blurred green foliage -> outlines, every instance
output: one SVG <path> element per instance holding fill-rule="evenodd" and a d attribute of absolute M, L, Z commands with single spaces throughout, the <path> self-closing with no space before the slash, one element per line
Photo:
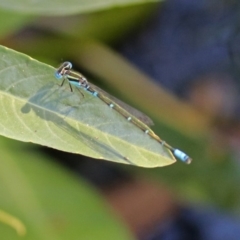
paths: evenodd
<path fill-rule="evenodd" d="M 0 190 L 1 193 L 0 202 L 1 209 L 18 219 L 26 229 L 26 233 L 23 237 L 30 240 L 35 239 L 111 239 L 131 239 L 130 234 L 124 229 L 122 224 L 116 221 L 99 194 L 92 189 L 88 184 L 71 174 L 65 169 L 54 163 L 44 155 L 32 150 L 27 144 L 7 139 L 0 137 L 1 147 Z M 16 231 L 3 221 L 0 225 L 1 239 L 21 239 L 22 236 L 19 236 Z M 19 223 L 16 223 L 14 228 L 17 230 Z"/>

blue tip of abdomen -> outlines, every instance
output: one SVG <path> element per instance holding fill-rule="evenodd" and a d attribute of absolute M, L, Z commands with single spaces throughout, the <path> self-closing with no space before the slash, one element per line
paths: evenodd
<path fill-rule="evenodd" d="M 187 164 L 190 164 L 192 160 L 189 156 L 180 150 L 179 149 L 175 149 L 173 152 L 174 156 L 183 162 Z"/>

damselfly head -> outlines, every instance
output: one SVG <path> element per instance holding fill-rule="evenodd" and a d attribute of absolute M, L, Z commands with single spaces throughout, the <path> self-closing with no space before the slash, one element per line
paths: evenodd
<path fill-rule="evenodd" d="M 72 68 L 72 63 L 67 61 L 63 63 L 62 66 L 64 68 L 67 70 L 73 69 Z"/>

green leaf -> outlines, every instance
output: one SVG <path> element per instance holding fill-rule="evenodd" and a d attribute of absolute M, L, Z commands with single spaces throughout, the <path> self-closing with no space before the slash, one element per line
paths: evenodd
<path fill-rule="evenodd" d="M 72 93 L 67 83 L 60 87 L 61 82 L 57 82 L 54 76 L 55 69 L 45 64 L 39 62 L 27 56 L 4 47 L 0 47 L 1 60 L 0 65 L 0 96 L 1 100 L 0 115 L 0 134 L 7 137 L 23 141 L 36 143 L 58 149 L 64 151 L 81 154 L 95 158 L 102 159 L 139 166 L 150 167 L 164 166 L 176 162 L 170 151 L 146 134 L 132 123 L 127 121 L 123 116 L 96 97 L 83 90 L 82 93 L 76 87 Z"/>
<path fill-rule="evenodd" d="M 27 23 L 32 22 L 33 19 L 34 18 L 23 14 L 19 14 L 7 11 L 5 11 L 2 9 L 0 9 L 0 37 L 4 37 L 7 35 L 9 35 L 15 31 L 15 32 L 26 25 Z"/>
<path fill-rule="evenodd" d="M 79 13 L 86 12 L 92 12 L 115 7 L 124 6 L 135 4 L 144 3 L 156 2 L 160 0 L 70 0 L 66 1 L 52 0 L 51 1 L 45 0 L 37 1 L 23 0 L 19 1 L 11 0 L 2 0 L 0 3 L 0 8 L 11 10 L 17 12 L 32 14 L 38 14 L 51 16 L 54 15 L 66 15 Z"/>
<path fill-rule="evenodd" d="M 124 225 L 113 214 L 104 200 L 92 187 L 79 178 L 73 176 L 67 171 L 60 166 L 48 160 L 43 155 L 25 148 L 23 143 L 6 140 L 0 137 L 1 153 L 0 182 L 0 224 L 1 240 L 14 240 L 18 239 L 31 240 L 74 240 L 79 239 L 90 240 L 94 239 L 103 240 L 124 240 L 133 239 L 131 235 Z M 12 226 L 1 221 L 1 214 L 4 210 L 5 218 L 11 216 Z M 15 230 L 20 230 L 21 237 Z"/>
<path fill-rule="evenodd" d="M 22 222 L 20 220 L 6 212 L 0 209 L 0 224 L 2 223 L 7 225 L 13 228 L 19 236 L 24 236 L 26 233 L 26 228 Z"/>

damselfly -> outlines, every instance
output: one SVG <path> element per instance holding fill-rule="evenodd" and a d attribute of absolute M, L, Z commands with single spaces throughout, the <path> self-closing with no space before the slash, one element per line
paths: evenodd
<path fill-rule="evenodd" d="M 164 141 L 151 130 L 147 125 L 151 125 L 151 119 L 145 116 L 139 121 L 140 112 L 136 110 L 134 111 L 130 110 L 130 112 L 125 109 L 129 110 L 131 107 L 125 104 L 124 103 L 124 107 L 121 101 L 115 99 L 115 98 L 111 97 L 102 90 L 87 81 L 87 80 L 82 74 L 72 71 L 72 64 L 69 62 L 65 62 L 55 71 L 55 77 L 58 79 L 63 79 L 61 86 L 62 86 L 65 80 L 68 80 L 69 85 L 72 92 L 72 85 L 85 90 L 85 91 L 98 98 L 105 103 L 111 108 L 115 110 L 125 118 L 125 119 L 133 124 L 151 137 L 157 141 L 163 146 L 171 151 L 175 157 L 187 164 L 191 163 L 192 159 L 186 154 L 180 150 L 172 147 Z"/>

